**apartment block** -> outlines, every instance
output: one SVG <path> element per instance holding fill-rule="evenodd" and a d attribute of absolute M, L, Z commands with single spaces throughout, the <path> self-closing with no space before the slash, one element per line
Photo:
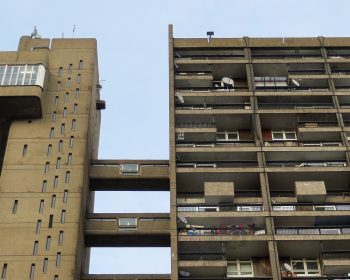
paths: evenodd
<path fill-rule="evenodd" d="M 223 280 L 227 279 L 278 280 L 295 278 L 306 279 L 350 279 L 350 75 L 350 38 L 214 38 L 173 38 L 173 27 L 169 25 L 169 160 L 103 160 L 98 158 L 100 111 L 106 107 L 100 96 L 96 41 L 92 39 L 41 39 L 22 37 L 17 52 L 0 52 L 0 279 L 153 280 Z M 167 274 L 90 274 L 89 269 L 91 247 L 171 247 L 171 272 Z M 106 191 L 170 191 L 170 213 L 94 213 L 94 194 Z"/>

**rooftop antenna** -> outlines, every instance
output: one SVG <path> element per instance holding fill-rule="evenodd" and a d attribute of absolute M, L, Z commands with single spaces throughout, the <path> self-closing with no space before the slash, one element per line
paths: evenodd
<path fill-rule="evenodd" d="M 62 31 L 61 36 L 62 40 L 64 37 L 64 33 Z"/>
<path fill-rule="evenodd" d="M 74 23 L 73 30 L 72 29 L 73 33 L 73 38 L 74 38 L 76 26 Z"/>
<path fill-rule="evenodd" d="M 212 31 L 208 31 L 207 34 L 208 40 L 208 42 L 209 44 L 212 37 L 213 35 L 214 37 L 214 32 Z"/>
<path fill-rule="evenodd" d="M 40 39 L 41 37 L 38 33 L 36 26 L 34 26 L 34 28 L 33 32 L 32 32 L 30 37 L 34 39 Z"/>

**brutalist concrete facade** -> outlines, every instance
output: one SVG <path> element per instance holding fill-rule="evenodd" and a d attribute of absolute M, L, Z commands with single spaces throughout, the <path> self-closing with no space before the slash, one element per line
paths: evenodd
<path fill-rule="evenodd" d="M 201 280 L 234 278 L 255 279 L 281 279 L 296 278 L 349 279 L 350 268 L 350 188 L 349 184 L 350 90 L 350 38 L 261 38 L 207 39 L 173 38 L 172 26 L 169 26 L 169 109 L 170 151 L 169 160 L 99 160 L 97 154 L 100 112 L 104 105 L 99 96 L 96 41 L 91 39 L 40 39 L 22 38 L 17 52 L 0 52 L 0 161 L 2 168 L 0 182 L 0 271 L 2 279 L 105 279 L 162 279 Z M 163 275 L 93 275 L 88 273 L 90 247 L 171 247 L 171 273 Z M 94 191 L 170 191 L 170 213 L 93 213 Z"/>

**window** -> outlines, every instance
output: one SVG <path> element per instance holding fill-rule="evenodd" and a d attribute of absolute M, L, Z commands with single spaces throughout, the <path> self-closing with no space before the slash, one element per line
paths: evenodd
<path fill-rule="evenodd" d="M 54 278 L 54 280 L 59 280 L 59 276 L 57 275 L 55 275 Z"/>
<path fill-rule="evenodd" d="M 14 200 L 13 209 L 12 208 L 12 213 L 15 214 L 17 213 L 18 205 L 18 200 Z"/>
<path fill-rule="evenodd" d="M 48 258 L 44 258 L 43 267 L 43 273 L 47 273 L 48 265 Z"/>
<path fill-rule="evenodd" d="M 45 76 L 45 67 L 42 65 L 2 65 L 0 68 L 0 86 L 12 86 L 33 85 L 37 85 L 43 87 Z"/>
<path fill-rule="evenodd" d="M 56 122 L 56 118 L 57 114 L 56 111 L 53 111 L 51 121 L 52 123 Z"/>
<path fill-rule="evenodd" d="M 65 183 L 69 183 L 70 179 L 70 171 L 67 171 L 65 175 Z"/>
<path fill-rule="evenodd" d="M 69 152 L 67 161 L 68 165 L 71 165 L 72 163 L 72 153 L 70 153 Z"/>
<path fill-rule="evenodd" d="M 63 118 L 67 117 L 67 107 L 64 107 L 63 112 Z"/>
<path fill-rule="evenodd" d="M 62 77 L 63 69 L 63 67 L 59 67 L 58 72 L 58 77 Z"/>
<path fill-rule="evenodd" d="M 216 136 L 216 140 L 219 141 L 239 141 L 239 133 L 237 132 L 230 132 L 224 131 L 226 132 L 217 132 Z"/>
<path fill-rule="evenodd" d="M 68 103 L 69 99 L 69 92 L 66 92 L 64 100 L 64 103 Z"/>
<path fill-rule="evenodd" d="M 62 246 L 63 244 L 64 237 L 64 233 L 65 232 L 61 231 L 59 232 L 58 245 L 58 246 Z"/>
<path fill-rule="evenodd" d="M 79 69 L 80 71 L 83 67 L 83 60 L 80 60 L 79 63 Z"/>
<path fill-rule="evenodd" d="M 35 272 L 35 264 L 31 264 L 29 279 L 32 280 L 34 280 Z"/>
<path fill-rule="evenodd" d="M 42 184 L 42 191 L 43 193 L 46 192 L 47 186 L 47 182 L 45 179 Z"/>
<path fill-rule="evenodd" d="M 68 78 L 66 82 L 66 89 L 69 89 L 71 86 L 71 78 Z"/>
<path fill-rule="evenodd" d="M 75 103 L 73 109 L 73 114 L 77 114 L 78 110 L 78 105 L 79 104 Z"/>
<path fill-rule="evenodd" d="M 46 162 L 44 172 L 46 174 L 48 174 L 49 170 L 49 162 Z"/>
<path fill-rule="evenodd" d="M 52 215 L 50 215 L 49 218 L 49 222 L 48 227 L 51 228 L 52 228 L 53 224 L 53 220 L 54 216 Z"/>
<path fill-rule="evenodd" d="M 47 156 L 50 156 L 52 152 L 52 144 L 49 144 L 48 147 L 47 152 Z"/>
<path fill-rule="evenodd" d="M 38 241 L 35 241 L 34 243 L 33 252 L 33 256 L 36 256 L 38 251 Z"/>
<path fill-rule="evenodd" d="M 28 145 L 26 144 L 24 144 L 22 152 L 22 156 L 25 157 L 27 155 L 28 149 Z"/>
<path fill-rule="evenodd" d="M 63 149 L 63 140 L 59 140 L 58 149 L 58 150 L 60 153 Z"/>
<path fill-rule="evenodd" d="M 79 98 L 80 90 L 79 88 L 76 88 L 75 93 L 75 98 L 78 99 Z"/>
<path fill-rule="evenodd" d="M 250 260 L 238 260 L 238 259 L 235 261 L 228 261 L 227 264 L 227 277 L 233 277 L 250 276 L 254 276 L 253 274 L 253 270 L 252 261 Z"/>
<path fill-rule="evenodd" d="M 5 264 L 3 264 L 2 274 L 1 275 L 1 279 L 5 280 L 6 279 L 7 271 L 7 266 L 8 266 L 6 262 Z"/>
<path fill-rule="evenodd" d="M 46 246 L 45 247 L 48 252 L 50 250 L 51 242 L 51 236 L 47 236 L 46 242 Z"/>
<path fill-rule="evenodd" d="M 81 74 L 78 74 L 76 83 L 79 84 L 81 83 Z"/>
<path fill-rule="evenodd" d="M 69 64 L 68 69 L 68 73 L 71 74 L 72 73 L 73 65 L 74 64 Z"/>
<path fill-rule="evenodd" d="M 73 119 L 72 122 L 71 126 L 71 130 L 74 131 L 76 128 L 76 119 Z"/>
<path fill-rule="evenodd" d="M 62 82 L 58 81 L 56 87 L 56 91 L 59 92 L 61 87 L 61 83 Z"/>
<path fill-rule="evenodd" d="M 278 206 L 280 205 L 276 205 L 272 207 L 273 209 L 273 211 L 294 211 L 296 210 L 295 206 L 291 205 L 286 205 Z"/>
<path fill-rule="evenodd" d="M 137 218 L 119 218 L 118 222 L 119 228 L 120 229 L 136 229 L 138 223 Z"/>
<path fill-rule="evenodd" d="M 40 200 L 39 207 L 39 213 L 43 213 L 44 209 L 44 200 Z"/>
<path fill-rule="evenodd" d="M 55 176 L 54 179 L 53 188 L 57 188 L 58 186 L 58 176 Z"/>
<path fill-rule="evenodd" d="M 40 232 L 41 226 L 41 222 L 43 221 L 39 220 L 38 219 L 36 226 L 36 234 L 39 234 Z"/>
<path fill-rule="evenodd" d="M 64 190 L 63 203 L 67 203 L 68 197 L 68 190 Z"/>
<path fill-rule="evenodd" d="M 74 136 L 71 136 L 70 139 L 70 148 L 73 148 L 74 144 Z"/>
<path fill-rule="evenodd" d="M 66 210 L 62 210 L 61 215 L 61 219 L 60 220 L 61 224 L 64 224 L 65 223 L 66 215 Z"/>
<path fill-rule="evenodd" d="M 56 256 L 56 267 L 59 267 L 61 264 L 61 252 L 58 252 Z"/>
<path fill-rule="evenodd" d="M 297 276 L 321 276 L 320 269 L 319 261 L 317 259 L 313 260 L 307 259 L 292 259 L 291 261 L 291 265 L 293 269 L 293 272 L 297 274 Z"/>
<path fill-rule="evenodd" d="M 52 195 L 51 204 L 51 208 L 55 208 L 56 202 L 56 195 Z"/>
<path fill-rule="evenodd" d="M 60 169 L 61 165 L 61 158 L 59 158 L 61 157 L 57 158 L 56 165 L 56 169 Z"/>
<path fill-rule="evenodd" d="M 122 164 L 121 167 L 121 173 L 132 173 L 137 174 L 139 170 L 139 168 L 138 164 Z"/>
<path fill-rule="evenodd" d="M 334 211 L 336 210 L 336 206 L 334 205 L 315 205 L 314 208 L 315 211 Z"/>
<path fill-rule="evenodd" d="M 65 123 L 62 123 L 61 126 L 61 131 L 60 129 L 61 135 L 64 135 L 65 129 Z"/>
<path fill-rule="evenodd" d="M 55 96 L 54 101 L 54 106 L 58 107 L 56 106 L 58 106 L 59 96 Z"/>
<path fill-rule="evenodd" d="M 49 138 L 52 139 L 54 136 L 54 128 L 52 127 L 51 126 Z"/>
<path fill-rule="evenodd" d="M 287 131 L 281 130 L 283 131 L 272 131 L 272 137 L 273 141 L 293 141 L 297 140 L 296 133 L 295 131 Z"/>

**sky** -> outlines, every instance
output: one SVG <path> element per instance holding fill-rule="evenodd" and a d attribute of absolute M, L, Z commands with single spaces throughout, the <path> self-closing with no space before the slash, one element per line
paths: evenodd
<path fill-rule="evenodd" d="M 168 106 L 168 24 L 174 24 L 174 37 L 206 37 L 206 31 L 215 31 L 215 37 L 269 37 L 348 36 L 350 1 L 346 0 L 162 0 L 94 0 L 62 0 L 58 1 L 42 0 L 12 0 L 2 1 L 0 9 L 0 50 L 16 50 L 20 36 L 31 34 L 35 25 L 42 37 L 51 38 L 72 37 L 72 31 L 75 24 L 75 37 L 95 37 L 98 42 L 99 70 L 102 88 L 102 99 L 106 100 L 107 108 L 102 114 L 102 119 L 99 158 L 104 159 L 169 159 Z M 170 256 L 169 249 L 160 250 L 147 251 L 147 262 L 141 260 L 135 266 L 135 261 L 130 261 L 135 255 L 135 251 L 130 249 L 108 250 L 94 249 L 90 272 L 103 273 L 128 273 L 135 272 L 170 272 Z M 145 193 L 97 194 L 95 212 L 169 212 L 169 193 L 151 193 L 151 203 L 145 204 Z M 108 201 L 114 201 L 112 209 Z M 141 256 L 141 249 L 136 255 Z M 115 265 L 107 267 L 111 263 Z"/>

